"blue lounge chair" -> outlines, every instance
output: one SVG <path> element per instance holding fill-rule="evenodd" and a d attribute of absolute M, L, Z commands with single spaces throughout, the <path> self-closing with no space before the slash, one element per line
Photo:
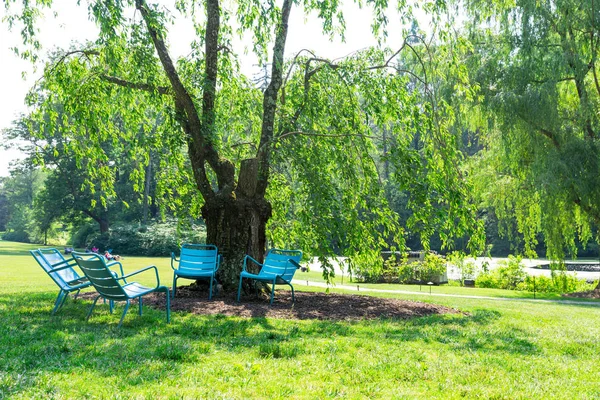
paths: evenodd
<path fill-rule="evenodd" d="M 174 272 L 172 292 L 174 298 L 176 293 L 176 283 L 178 278 L 198 280 L 209 280 L 209 299 L 212 299 L 213 289 L 213 281 L 216 287 L 218 283 L 216 279 L 216 273 L 220 265 L 221 257 L 218 253 L 217 247 L 213 245 L 197 244 L 183 244 L 181 250 L 179 259 L 171 252 L 171 266 Z M 178 263 L 176 268 L 175 263 Z"/>
<path fill-rule="evenodd" d="M 275 284 L 285 284 L 291 287 L 293 303 L 295 302 L 294 289 L 291 282 L 297 269 L 301 267 L 299 263 L 302 257 L 302 251 L 298 250 L 291 250 L 271 249 L 266 256 L 263 265 L 247 254 L 244 259 L 243 269 L 240 275 L 239 288 L 238 286 L 237 300 L 239 303 L 242 286 L 242 279 L 245 278 L 272 284 L 270 304 L 272 305 L 274 300 Z M 247 267 L 248 260 L 261 267 L 259 273 L 255 274 L 248 272 Z"/>
<path fill-rule="evenodd" d="M 129 274 L 117 277 L 108 267 L 120 263 L 116 262 L 107 265 L 104 257 L 96 254 L 73 252 L 73 257 L 85 275 L 95 288 L 99 294 L 95 299 L 87 315 L 86 320 L 90 317 L 98 299 L 102 298 L 111 302 L 111 313 L 112 311 L 112 301 L 125 301 L 126 305 L 120 320 L 118 327 L 120 327 L 130 306 L 130 300 L 138 298 L 139 304 L 139 315 L 142 315 L 142 296 L 154 292 L 166 292 L 166 303 L 167 323 L 170 323 L 170 302 L 169 289 L 165 286 L 161 286 L 156 266 L 150 266 L 139 270 Z M 127 282 L 127 278 L 152 269 L 154 270 L 156 279 L 156 286 L 152 288 L 143 286 L 136 282 Z"/>
<path fill-rule="evenodd" d="M 70 293 L 76 291 L 74 298 L 77 298 L 80 290 L 91 286 L 91 282 L 84 276 L 82 277 L 73 267 L 77 266 L 76 262 L 72 259 L 66 260 L 59 250 L 52 248 L 44 249 L 30 250 L 30 252 L 37 262 L 52 279 L 60 289 L 52 312 L 53 315 L 62 307 Z"/>

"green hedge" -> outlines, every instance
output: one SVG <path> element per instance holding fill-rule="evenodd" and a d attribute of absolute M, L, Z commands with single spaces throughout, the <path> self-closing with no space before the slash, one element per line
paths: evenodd
<path fill-rule="evenodd" d="M 509 256 L 508 261 L 504 262 L 496 269 L 480 274 L 477 278 L 475 283 L 477 287 L 488 288 L 507 289 L 529 291 L 556 293 L 568 293 L 591 290 L 595 287 L 589 283 L 563 271 L 556 269 L 552 271 L 551 277 L 541 276 L 534 277 L 526 274 L 521 263 L 521 258 L 517 257 Z"/>
<path fill-rule="evenodd" d="M 82 227 L 72 236 L 72 244 L 76 247 L 98 247 L 101 251 L 112 249 L 113 254 L 137 256 L 169 256 L 171 252 L 176 252 L 180 247 L 182 243 L 204 243 L 206 239 L 205 226 L 193 226 L 183 230 L 174 222 L 148 225 L 141 227 L 137 225 L 119 225 L 112 227 L 108 234 L 100 234 L 86 226 Z"/>
<path fill-rule="evenodd" d="M 30 243 L 31 241 L 28 233 L 27 232 L 19 231 L 9 231 L 11 232 L 6 232 L 2 234 L 2 240 L 9 241 L 26 243 Z"/>

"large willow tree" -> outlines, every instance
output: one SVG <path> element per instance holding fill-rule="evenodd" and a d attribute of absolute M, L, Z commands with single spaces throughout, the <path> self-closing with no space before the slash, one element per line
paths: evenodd
<path fill-rule="evenodd" d="M 576 237 L 586 242 L 591 236 L 591 226 L 600 224 L 600 92 L 598 54 L 600 47 L 600 6 L 593 1 L 518 0 L 485 2 L 467 0 L 466 5 L 471 17 L 470 36 L 473 46 L 468 65 L 471 75 L 481 86 L 483 114 L 472 112 L 471 116 L 480 117 L 477 127 L 487 133 L 487 151 L 481 154 L 477 169 L 481 174 L 481 191 L 498 214 L 525 238 L 526 249 L 531 254 L 537 242 L 538 233 L 543 233 L 550 258 L 561 259 L 567 253 L 576 253 Z"/>
<path fill-rule="evenodd" d="M 207 242 L 217 245 L 225 260 L 218 277 L 227 289 L 235 285 L 244 253 L 262 260 L 268 236 L 276 246 L 299 246 L 309 253 L 328 256 L 335 249 L 347 255 L 371 255 L 371 262 L 389 242 L 401 249 L 404 243 L 397 215 L 389 210 L 375 160 L 385 140 L 385 161 L 395 164 L 395 182 L 414 194 L 415 222 L 431 231 L 438 226 L 449 244 L 454 236 L 476 231 L 458 164 L 461 159 L 457 141 L 448 128 L 453 117 L 446 115 L 428 81 L 432 60 L 423 41 L 416 37 L 398 44 L 396 49 L 371 49 L 334 62 L 305 50 L 286 62 L 284 56 L 290 13 L 295 11 L 318 16 L 327 35 L 342 34 L 345 26 L 340 2 L 245 0 L 224 4 L 217 0 L 175 2 L 180 14 L 193 20 L 196 32 L 188 57 L 176 60 L 169 54 L 168 38 L 173 16 L 165 7 L 140 0 L 88 1 L 89 15 L 100 30 L 96 41 L 60 52 L 45 66 L 43 95 L 28 99 L 37 107 L 32 119 L 69 134 L 71 138 L 64 150 L 76 158 L 79 167 L 88 169 L 91 177 L 110 183 L 110 159 L 98 144 L 113 140 L 114 146 L 121 146 L 125 156 L 139 160 L 140 180 L 150 152 L 164 152 L 158 194 L 163 202 L 196 216 L 201 213 L 207 227 Z M 254 50 L 263 63 L 270 59 L 271 69 L 263 92 L 239 72 L 238 49 L 232 48 L 235 34 L 252 36 Z M 8 22 L 24 24 L 25 43 L 36 49 L 35 25 L 40 10 L 52 7 L 51 0 L 16 4 Z M 369 2 L 374 33 L 385 32 L 388 2 Z M 414 70 L 401 67 L 398 57 L 409 52 L 415 59 Z M 411 6 L 402 0 L 396 8 L 409 21 Z M 154 109 L 166 115 L 164 123 L 156 130 Z M 51 104 L 63 104 L 64 116 L 53 115 Z M 181 203 L 193 190 L 199 193 L 193 202 Z M 423 3 L 433 13 L 436 3 Z M 186 147 L 187 156 L 176 150 Z M 23 54 L 35 57 L 34 50 Z M 418 136 L 419 147 L 412 146 Z"/>

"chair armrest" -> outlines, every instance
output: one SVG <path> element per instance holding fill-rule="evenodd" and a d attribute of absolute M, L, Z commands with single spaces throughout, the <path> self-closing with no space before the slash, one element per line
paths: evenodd
<path fill-rule="evenodd" d="M 246 255 L 244 259 L 243 266 L 243 271 L 247 271 L 247 260 L 249 260 L 251 261 L 262 268 L 263 264 L 260 263 L 249 255 Z"/>
<path fill-rule="evenodd" d="M 174 252 L 171 252 L 171 267 L 173 270 L 177 270 L 176 269 L 174 266 L 174 261 L 180 262 L 178 261 L 180 260 L 176 258 L 178 257 L 176 257 Z"/>
<path fill-rule="evenodd" d="M 287 272 L 287 271 L 289 264 L 292 264 L 293 267 L 297 269 L 301 269 L 302 268 L 301 265 L 294 260 L 292 259 L 288 259 L 288 264 L 286 264 L 286 267 L 283 274 L 284 276 Z"/>
<path fill-rule="evenodd" d="M 303 268 L 299 263 L 292 259 L 287 260 L 294 266 L 295 266 L 296 269 L 301 269 Z"/>
<path fill-rule="evenodd" d="M 105 265 L 109 268 L 110 268 L 115 265 L 118 265 L 120 269 L 121 276 L 125 275 L 124 274 L 123 266 L 122 266 L 121 262 L 117 261 L 113 261 L 115 262 L 108 263 Z"/>
<path fill-rule="evenodd" d="M 125 279 L 141 273 L 146 271 L 152 269 L 154 270 L 157 284 L 156 287 L 157 289 L 160 285 L 160 281 L 157 268 L 156 266 L 152 265 L 133 272 L 129 274 L 117 278 L 117 280 L 123 280 L 127 281 Z"/>
<path fill-rule="evenodd" d="M 49 273 L 56 272 L 67 269 L 77 266 L 77 265 L 76 261 L 74 264 L 70 264 L 68 260 L 66 260 L 51 265 L 51 269 L 47 272 Z"/>
<path fill-rule="evenodd" d="M 91 284 L 91 282 L 85 277 L 83 277 L 85 278 L 73 280 L 75 281 L 66 282 L 70 289 L 72 290 L 85 288 L 90 286 Z M 79 282 L 79 283 L 75 285 L 72 285 L 70 284 L 74 282 Z"/>

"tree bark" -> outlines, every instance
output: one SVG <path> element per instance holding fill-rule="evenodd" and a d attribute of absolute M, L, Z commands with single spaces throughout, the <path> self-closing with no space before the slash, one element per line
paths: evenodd
<path fill-rule="evenodd" d="M 266 224 L 271 215 L 271 205 L 263 199 L 256 199 L 238 198 L 231 196 L 226 198 L 220 198 L 206 202 L 202 208 L 202 214 L 207 227 L 207 243 L 216 245 L 223 258 L 222 263 L 217 273 L 217 280 L 222 284 L 225 291 L 233 291 L 237 289 L 244 256 L 247 254 L 261 262 L 264 258 L 264 250 L 266 246 Z"/>
<path fill-rule="evenodd" d="M 216 245 L 223 257 L 223 262 L 217 274 L 217 278 L 222 285 L 225 291 L 233 291 L 237 289 L 244 256 L 248 254 L 260 262 L 263 262 L 266 245 L 266 224 L 271 216 L 271 204 L 261 196 L 256 196 L 256 179 L 258 172 L 258 159 L 251 159 L 242 161 L 236 192 L 225 196 L 217 196 L 205 202 L 202 208 L 202 215 L 207 227 L 207 243 Z"/>
<path fill-rule="evenodd" d="M 202 208 L 202 215 L 207 227 L 207 243 L 216 245 L 223 257 L 223 262 L 217 274 L 217 278 L 222 285 L 225 291 L 233 291 L 237 289 L 244 256 L 248 254 L 260 262 L 263 262 L 266 245 L 266 225 L 271 215 L 272 209 L 270 203 L 261 196 L 256 196 L 256 179 L 258 172 L 258 163 L 256 159 L 242 161 L 239 178 L 239 184 L 235 193 L 224 196 L 217 196 L 207 201 Z"/>
<path fill-rule="evenodd" d="M 101 234 L 108 233 L 109 229 L 109 222 L 107 219 L 101 218 L 96 221 L 99 223 L 100 228 L 100 232 Z"/>
<path fill-rule="evenodd" d="M 142 222 L 145 226 L 148 222 L 149 206 L 149 202 L 150 190 L 152 175 L 152 152 L 150 152 L 149 157 L 149 161 L 145 171 L 145 183 L 143 201 Z"/>

